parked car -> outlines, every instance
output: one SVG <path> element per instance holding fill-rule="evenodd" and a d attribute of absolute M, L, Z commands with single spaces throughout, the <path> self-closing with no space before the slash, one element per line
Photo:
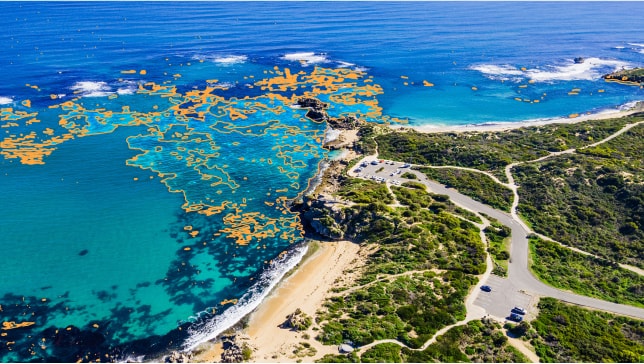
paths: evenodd
<path fill-rule="evenodd" d="M 514 313 L 522 315 L 525 315 L 527 313 L 525 309 L 521 307 L 515 306 L 511 311 Z"/>
<path fill-rule="evenodd" d="M 485 291 L 486 292 L 491 292 L 492 290 L 492 288 L 491 287 L 487 285 L 483 285 L 482 287 L 481 285 L 481 290 Z"/>
<path fill-rule="evenodd" d="M 511 313 L 509 317 L 510 320 L 517 322 L 521 322 L 523 320 L 523 316 L 519 315 L 515 313 Z"/>

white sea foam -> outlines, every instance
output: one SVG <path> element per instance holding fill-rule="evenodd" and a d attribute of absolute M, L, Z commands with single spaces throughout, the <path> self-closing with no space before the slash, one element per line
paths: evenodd
<path fill-rule="evenodd" d="M 629 43 L 627 44 L 632 46 L 644 48 L 644 44 L 640 43 Z"/>
<path fill-rule="evenodd" d="M 529 78 L 536 81 L 551 81 L 560 80 L 564 81 L 581 80 L 594 80 L 600 78 L 602 74 L 627 67 L 629 64 L 626 62 L 615 60 L 609 60 L 597 58 L 589 58 L 580 63 L 574 63 L 561 66 L 556 66 L 549 70 L 530 69 L 526 72 Z"/>
<path fill-rule="evenodd" d="M 9 97 L 6 97 L 0 96 L 0 105 L 4 105 L 8 104 L 13 103 L 13 99 Z"/>
<path fill-rule="evenodd" d="M 248 57 L 244 55 L 227 55 L 225 56 L 218 56 L 213 58 L 213 62 L 217 63 L 226 65 L 243 63 L 247 61 Z"/>
<path fill-rule="evenodd" d="M 107 96 L 113 93 L 111 88 L 106 82 L 100 81 L 81 81 L 75 83 L 71 88 L 74 92 L 79 94 L 84 97 L 102 97 Z"/>
<path fill-rule="evenodd" d="M 331 128 L 327 128 L 325 135 L 324 144 L 329 143 L 336 140 L 340 135 L 341 134 L 341 130 L 339 130 Z"/>
<path fill-rule="evenodd" d="M 494 65 L 490 64 L 476 65 L 469 68 L 475 70 L 493 79 L 503 78 L 507 79 L 508 76 L 512 76 L 518 81 L 522 81 L 526 79 L 533 80 L 537 82 L 563 81 L 584 80 L 594 80 L 599 78 L 602 74 L 621 69 L 630 65 L 626 62 L 617 60 L 612 60 L 596 58 L 589 58 L 580 63 L 576 63 L 572 60 L 563 65 L 552 66 L 548 66 L 523 70 L 510 65 Z"/>
<path fill-rule="evenodd" d="M 299 263 L 308 249 L 306 245 L 303 244 L 296 247 L 282 258 L 275 259 L 269 268 L 262 272 L 256 284 L 251 287 L 239 300 L 237 304 L 229 308 L 222 313 L 198 328 L 193 328 L 189 329 L 189 336 L 184 343 L 183 348 L 186 352 L 192 350 L 202 343 L 215 338 L 224 331 L 233 326 L 242 318 L 252 312 L 263 300 L 284 276 L 289 271 Z"/>
<path fill-rule="evenodd" d="M 127 95 L 135 93 L 137 89 L 137 83 L 131 80 L 127 80 L 121 83 L 120 83 L 118 88 L 115 92 L 119 95 Z"/>
<path fill-rule="evenodd" d="M 320 54 L 317 54 L 313 52 L 297 52 L 295 53 L 290 53 L 286 54 L 281 58 L 285 60 L 292 61 L 297 61 L 301 62 L 305 65 L 316 64 L 321 63 L 325 63 L 329 61 L 324 53 Z"/>

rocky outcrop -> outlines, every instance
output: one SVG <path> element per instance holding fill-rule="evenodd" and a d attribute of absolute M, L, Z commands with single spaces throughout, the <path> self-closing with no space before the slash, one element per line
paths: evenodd
<path fill-rule="evenodd" d="M 309 108 L 315 110 L 322 110 L 327 109 L 329 105 L 320 101 L 320 100 L 313 98 L 301 98 L 297 100 L 297 105 L 303 108 Z"/>
<path fill-rule="evenodd" d="M 584 63 L 585 59 L 582 57 L 577 57 L 575 58 L 574 59 L 574 63 L 579 64 Z"/>
<path fill-rule="evenodd" d="M 346 116 L 339 118 L 328 118 L 327 122 L 330 127 L 334 129 L 343 130 L 350 130 L 357 129 L 362 123 L 362 121 L 352 116 Z"/>
<path fill-rule="evenodd" d="M 302 331 L 308 329 L 312 324 L 312 318 L 301 310 L 302 309 L 298 308 L 294 312 L 286 316 L 286 321 L 280 325 L 283 328 L 288 328 L 294 331 Z"/>
<path fill-rule="evenodd" d="M 636 68 L 634 69 L 622 70 L 611 73 L 603 76 L 606 81 L 613 82 L 617 82 L 621 83 L 639 85 L 644 84 L 644 68 Z"/>
<path fill-rule="evenodd" d="M 297 100 L 297 106 L 304 108 L 308 108 L 309 110 L 305 116 L 310 119 L 319 122 L 326 121 L 331 128 L 341 130 L 347 130 L 356 129 L 362 122 L 358 119 L 352 116 L 346 116 L 338 118 L 329 117 L 326 110 L 329 106 L 328 104 L 314 98 L 301 98 Z"/>
<path fill-rule="evenodd" d="M 308 108 L 309 110 L 305 116 L 310 119 L 319 122 L 325 121 L 329 118 L 324 110 L 328 108 L 328 104 L 322 102 L 314 98 L 301 98 L 297 100 L 297 105 L 303 108 Z"/>
<path fill-rule="evenodd" d="M 323 237 L 333 240 L 344 240 L 344 230 L 341 225 L 344 218 L 342 211 L 339 209 L 333 209 L 326 206 L 327 201 L 323 199 L 307 200 L 301 207 L 300 215 L 305 226 L 309 228 L 309 230 Z"/>
<path fill-rule="evenodd" d="M 165 357 L 164 360 L 165 363 L 187 363 L 191 361 L 192 357 L 192 355 L 175 351 L 172 351 L 171 354 Z"/>
<path fill-rule="evenodd" d="M 236 334 L 234 335 L 221 337 L 224 351 L 221 355 L 221 362 L 226 363 L 238 363 L 250 360 L 252 356 L 253 349 L 248 342 L 251 339 L 246 335 Z"/>

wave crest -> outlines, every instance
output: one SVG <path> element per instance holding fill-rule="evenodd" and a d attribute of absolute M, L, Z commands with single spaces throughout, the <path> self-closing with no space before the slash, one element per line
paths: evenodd
<path fill-rule="evenodd" d="M 244 55 L 226 55 L 228 56 L 224 56 L 214 57 L 213 61 L 216 63 L 228 65 L 229 64 L 236 64 L 243 63 L 247 61 L 248 57 Z"/>
<path fill-rule="evenodd" d="M 324 53 L 317 54 L 313 52 L 296 52 L 294 53 L 288 53 L 281 57 L 283 59 L 289 61 L 300 61 L 303 65 L 307 65 L 330 62 Z"/>
<path fill-rule="evenodd" d="M 74 93 L 79 94 L 84 97 L 102 97 L 107 96 L 113 93 L 111 88 L 106 82 L 102 81 L 80 81 L 73 84 L 70 88 Z"/>
<path fill-rule="evenodd" d="M 487 77 L 493 79 L 508 79 L 508 76 L 518 81 L 529 79 L 538 82 L 564 81 L 585 80 L 594 80 L 600 78 L 603 74 L 618 70 L 629 66 L 629 63 L 623 61 L 594 58 L 589 58 L 580 63 L 575 63 L 572 59 L 563 65 L 553 66 L 547 66 L 542 68 L 524 69 L 520 69 L 511 65 L 500 65 L 486 64 L 471 66 L 470 69 L 478 71 L 482 73 Z"/>
<path fill-rule="evenodd" d="M 0 96 L 0 105 L 4 105 L 13 103 L 13 99 L 9 97 L 6 97 Z"/>

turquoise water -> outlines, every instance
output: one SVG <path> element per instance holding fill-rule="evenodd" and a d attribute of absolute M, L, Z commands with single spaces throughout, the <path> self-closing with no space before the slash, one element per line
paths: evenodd
<path fill-rule="evenodd" d="M 407 122 L 413 125 L 457 125 L 565 117 L 570 114 L 615 109 L 644 98 L 642 88 L 603 82 L 601 74 L 623 67 L 644 66 L 642 3 L 497 3 L 8 3 L 0 3 L 6 26 L 0 37 L 3 82 L 0 86 L 0 241 L 3 251 L 0 317 L 7 329 L 0 338 L 0 361 L 33 361 L 120 360 L 141 355 L 155 356 L 169 348 L 189 348 L 213 337 L 251 310 L 282 274 L 302 257 L 302 227 L 285 203 L 303 191 L 329 152 L 321 147 L 326 126 L 304 118 L 305 111 L 291 106 L 299 96 L 313 96 L 329 103 L 331 116 L 357 115 L 371 122 Z M 578 65 L 572 59 L 581 56 L 587 60 Z"/>

